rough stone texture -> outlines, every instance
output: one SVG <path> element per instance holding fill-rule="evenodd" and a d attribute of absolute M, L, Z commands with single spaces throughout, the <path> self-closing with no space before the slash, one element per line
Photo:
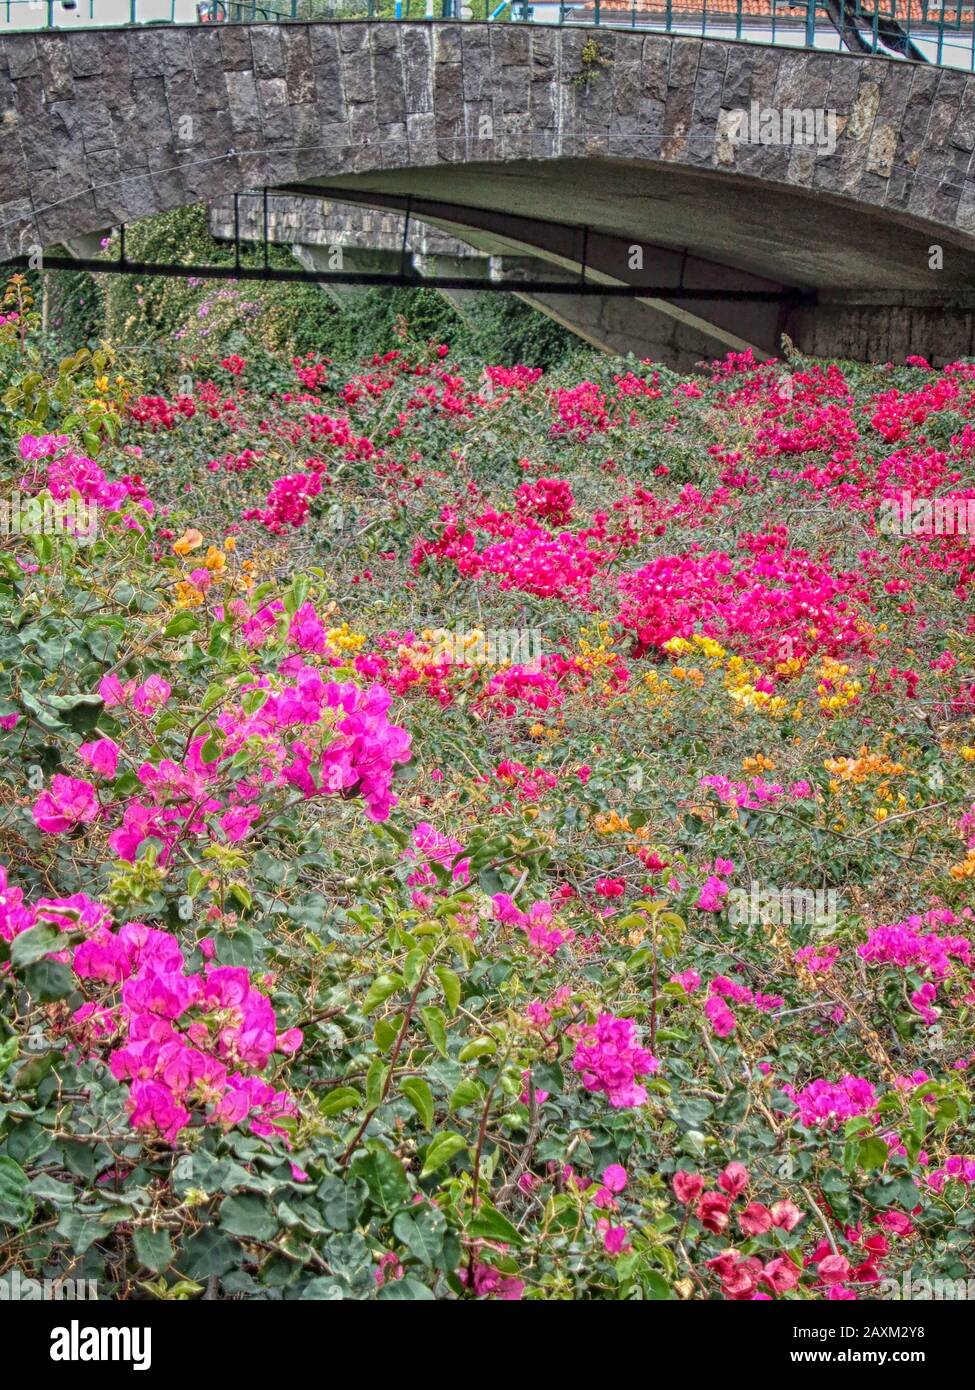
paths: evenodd
<path fill-rule="evenodd" d="M 613 230 L 641 238 L 626 218 L 640 218 L 640 192 L 668 174 L 753 187 L 756 210 L 775 189 L 805 196 L 816 211 L 858 207 L 928 240 L 948 242 L 972 269 L 961 278 L 975 285 L 975 76 L 915 63 L 620 30 L 444 23 L 297 22 L 280 25 L 177 26 L 151 30 L 92 30 L 0 35 L 0 257 L 97 231 L 106 225 L 259 186 L 409 171 L 477 169 L 496 179 L 514 162 L 586 160 L 602 168 L 632 164 L 634 194 Z M 836 111 L 834 150 L 731 138 L 736 114 L 757 109 Z M 762 239 L 756 222 L 727 260 L 757 274 L 768 274 L 753 251 Z M 566 187 L 559 218 L 577 227 L 575 187 Z M 856 342 L 879 342 L 873 326 Z M 860 306 L 858 323 L 873 312 Z"/>
<path fill-rule="evenodd" d="M 323 22 L 207 28 L 190 26 L 151 31 L 81 31 L 0 37 L 0 254 L 14 254 L 25 244 L 95 231 L 107 208 L 128 220 L 204 195 L 231 192 L 260 169 L 275 182 L 401 167 L 578 156 L 685 164 L 858 200 L 971 237 L 975 198 L 969 166 L 975 142 L 975 78 L 933 67 L 684 37 L 505 25 Z M 726 139 L 729 112 L 759 107 L 835 109 L 839 136 L 834 153 Z M 582 51 L 594 36 L 599 56 L 586 63 Z"/>

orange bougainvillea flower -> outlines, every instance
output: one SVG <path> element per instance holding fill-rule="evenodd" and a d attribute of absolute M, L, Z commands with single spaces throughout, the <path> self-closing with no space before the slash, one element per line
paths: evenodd
<path fill-rule="evenodd" d="M 176 606 L 182 608 L 199 606 L 204 601 L 204 595 L 202 591 L 189 581 L 185 580 L 179 582 L 176 587 Z"/>
<path fill-rule="evenodd" d="M 204 539 L 201 533 L 193 528 L 189 528 L 173 545 L 173 551 L 178 555 L 184 556 L 197 549 L 202 545 Z"/>
<path fill-rule="evenodd" d="M 226 567 L 226 557 L 222 550 L 215 546 L 211 545 L 208 549 L 204 563 L 206 568 L 212 572 L 217 573 L 221 573 Z"/>

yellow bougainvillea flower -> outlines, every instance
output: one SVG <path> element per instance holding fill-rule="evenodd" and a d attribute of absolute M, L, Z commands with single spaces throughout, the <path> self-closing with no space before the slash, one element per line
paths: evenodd
<path fill-rule="evenodd" d="M 201 533 L 193 528 L 189 528 L 173 545 L 173 550 L 177 555 L 184 556 L 199 548 L 203 543 L 204 539 Z"/>
<path fill-rule="evenodd" d="M 180 608 L 195 607 L 200 605 L 204 598 L 202 591 L 189 581 L 184 580 L 179 582 L 176 587 L 176 605 Z"/>
<path fill-rule="evenodd" d="M 742 764 L 744 771 L 749 773 L 764 772 L 770 772 L 775 770 L 775 761 L 760 753 L 755 756 L 749 756 L 744 758 Z"/>
<path fill-rule="evenodd" d="M 329 645 L 338 652 L 357 652 L 366 642 L 366 636 L 351 629 L 347 621 L 343 621 L 341 626 L 331 628 L 326 631 L 326 639 Z M 413 654 L 406 648 L 407 657 Z"/>

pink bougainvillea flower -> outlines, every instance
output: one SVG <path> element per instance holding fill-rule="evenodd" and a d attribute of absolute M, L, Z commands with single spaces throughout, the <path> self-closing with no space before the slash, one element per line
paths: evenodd
<path fill-rule="evenodd" d="M 602 1185 L 613 1193 L 621 1193 L 627 1185 L 627 1172 L 620 1164 L 614 1164 L 609 1166 L 602 1172 Z"/>
<path fill-rule="evenodd" d="M 705 1228 L 716 1234 L 720 1234 L 728 1227 L 731 1198 L 724 1194 L 711 1191 L 702 1193 L 697 1203 L 695 1215 Z"/>
<path fill-rule="evenodd" d="M 78 750 L 79 757 L 99 776 L 110 780 L 115 778 L 120 751 L 118 744 L 110 738 L 102 737 L 95 741 L 83 743 Z"/>
<path fill-rule="evenodd" d="M 630 1019 L 618 1018 L 608 1013 L 601 1013 L 595 1025 L 581 1025 L 572 1067 L 580 1074 L 587 1089 L 604 1092 L 612 1108 L 619 1108 L 643 1105 L 647 1098 L 646 1088 L 638 1084 L 639 1077 L 655 1073 L 659 1068 L 659 1060 L 636 1043 L 636 1026 Z"/>
<path fill-rule="evenodd" d="M 679 1202 L 686 1205 L 694 1203 L 703 1191 L 704 1181 L 700 1175 L 679 1170 L 673 1175 L 672 1184 L 675 1195 Z"/>
<path fill-rule="evenodd" d="M 495 1267 L 475 1261 L 473 1273 L 473 1287 L 475 1295 L 480 1298 L 495 1298 L 501 1301 L 517 1301 L 521 1299 L 524 1291 L 524 1281 L 513 1276 L 503 1276 Z M 466 1265 L 458 1271 L 458 1277 L 465 1288 L 471 1281 Z"/>
<path fill-rule="evenodd" d="M 66 834 L 78 826 L 94 821 L 99 813 L 99 805 L 94 787 L 88 781 L 68 777 L 61 774 L 54 774 L 50 789 L 41 794 L 33 808 L 33 817 L 39 829 L 48 834 Z"/>
<path fill-rule="evenodd" d="M 845 1256 L 838 1254 L 832 1254 L 827 1256 L 818 1263 L 817 1272 L 820 1280 L 823 1284 L 832 1285 L 841 1283 L 850 1276 L 851 1268 L 849 1260 Z"/>
<path fill-rule="evenodd" d="M 772 1224 L 788 1232 L 792 1231 L 798 1223 L 804 1219 L 804 1214 L 790 1199 L 780 1199 L 772 1204 L 770 1209 Z"/>
<path fill-rule="evenodd" d="M 748 1169 L 739 1162 L 735 1161 L 728 1164 L 718 1178 L 718 1183 L 721 1188 L 732 1197 L 736 1197 L 748 1186 L 750 1179 Z"/>
<path fill-rule="evenodd" d="M 601 1218 L 597 1223 L 597 1230 L 602 1234 L 605 1251 L 610 1254 L 619 1254 L 627 1248 L 629 1244 L 626 1233 L 626 1229 L 623 1225 L 613 1226 L 606 1218 Z"/>

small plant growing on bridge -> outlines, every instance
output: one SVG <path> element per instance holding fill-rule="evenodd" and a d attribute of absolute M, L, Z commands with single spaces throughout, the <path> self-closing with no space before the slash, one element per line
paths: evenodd
<path fill-rule="evenodd" d="M 597 41 L 594 37 L 589 37 L 584 45 L 581 54 L 581 71 L 573 78 L 573 85 L 588 89 L 600 74 L 601 68 L 608 65 L 612 60 L 602 52 Z"/>

